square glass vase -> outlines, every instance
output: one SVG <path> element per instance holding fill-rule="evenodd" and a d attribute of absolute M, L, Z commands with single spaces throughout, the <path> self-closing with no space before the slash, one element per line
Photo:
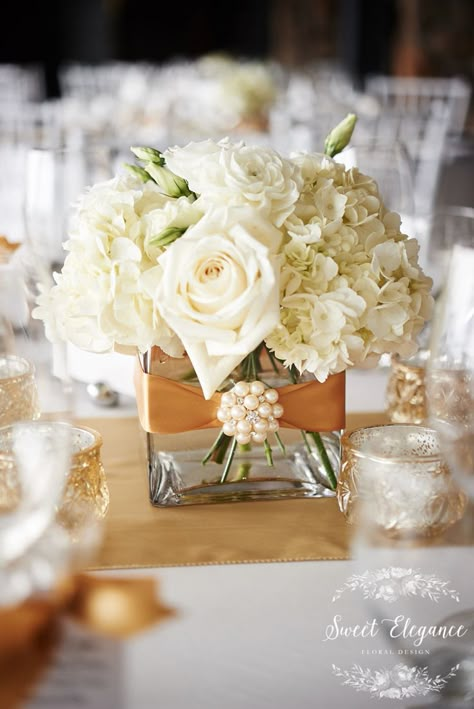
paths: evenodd
<path fill-rule="evenodd" d="M 237 446 L 229 469 L 224 473 L 230 444 L 222 457 L 217 451 L 207 462 L 203 463 L 221 430 L 215 427 L 174 433 L 146 433 L 146 443 L 150 500 L 154 506 L 163 507 L 210 503 L 299 498 L 316 498 L 335 496 L 335 480 L 327 470 L 329 461 L 333 475 L 337 479 L 340 467 L 342 430 L 317 432 L 304 431 L 281 427 L 278 432 L 284 451 L 272 433 L 267 437 L 272 451 L 273 465 L 269 465 L 263 443 L 253 443 Z M 195 386 L 200 392 L 200 387 L 188 358 L 171 358 L 159 351 L 152 356 L 148 353 L 142 360 L 142 368 L 147 373 Z M 295 382 L 290 379 L 288 370 L 269 361 L 268 355 L 260 356 L 257 378 L 268 387 L 277 389 Z M 237 370 L 220 386 L 219 392 L 229 391 L 234 383 L 243 379 L 241 371 Z M 166 409 L 169 396 L 154 402 L 154 406 Z M 312 375 L 298 376 L 298 383 L 315 379 Z"/>

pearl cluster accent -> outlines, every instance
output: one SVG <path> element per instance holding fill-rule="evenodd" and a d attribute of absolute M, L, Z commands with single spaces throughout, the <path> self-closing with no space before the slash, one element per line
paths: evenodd
<path fill-rule="evenodd" d="M 241 381 L 237 382 L 231 390 L 222 394 L 220 405 L 216 413 L 217 419 L 223 423 L 223 432 L 229 436 L 235 436 L 238 443 L 243 445 L 251 442 L 262 443 L 266 440 L 269 432 L 276 432 L 279 428 L 278 420 L 283 414 L 283 406 L 278 403 L 279 395 L 277 390 L 270 388 L 266 389 L 261 381 L 256 380 L 251 382 Z"/>

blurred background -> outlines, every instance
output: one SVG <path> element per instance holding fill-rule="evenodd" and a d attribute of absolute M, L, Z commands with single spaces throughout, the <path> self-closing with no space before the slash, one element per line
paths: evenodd
<path fill-rule="evenodd" d="M 111 176 L 126 162 L 132 161 L 130 145 L 148 145 L 164 150 L 170 145 L 224 136 L 270 146 L 285 154 L 300 150 L 322 152 L 327 133 L 351 111 L 359 117 L 350 146 L 336 157 L 348 167 L 356 166 L 377 179 L 387 207 L 401 214 L 403 231 L 419 239 L 421 266 L 434 278 L 436 295 L 444 280 L 446 257 L 454 243 L 474 233 L 474 52 L 473 39 L 474 3 L 470 0 L 292 0 L 241 0 L 233 4 L 211 0 L 175 3 L 152 0 L 26 0 L 20 3 L 8 1 L 8 19 L 0 46 L 0 235 L 6 244 L 29 242 L 51 271 L 61 269 L 71 203 L 86 186 Z M 74 372 L 92 383 L 111 377 L 108 361 L 81 353 Z M 112 385 L 119 391 L 125 378 L 120 369 Z M 0 237 L 0 263 L 9 259 L 11 250 L 3 249 Z"/>
<path fill-rule="evenodd" d="M 0 45 L 0 141 L 53 147 L 99 140 L 115 146 L 143 140 L 161 147 L 188 139 L 246 133 L 283 150 L 300 149 L 321 150 L 323 134 L 349 111 L 357 112 L 359 120 L 355 141 L 400 139 L 417 164 L 428 143 L 451 171 L 436 169 L 427 191 L 442 183 L 442 202 L 471 205 L 472 193 L 462 176 L 453 186 L 451 176 L 468 175 L 474 131 L 472 87 L 474 79 L 473 17 L 474 5 L 471 0 L 324 0 L 244 0 L 231 4 L 210 0 L 176 4 L 149 0 L 28 0 L 18 3 L 8 2 L 8 27 Z M 417 204 L 425 211 L 432 208 L 432 198 L 428 195 Z M 404 114 L 405 127 L 397 125 Z"/>

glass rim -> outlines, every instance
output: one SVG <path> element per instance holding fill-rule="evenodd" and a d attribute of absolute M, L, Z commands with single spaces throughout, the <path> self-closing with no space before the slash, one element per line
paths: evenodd
<path fill-rule="evenodd" d="M 74 453 L 73 452 L 73 457 L 85 454 L 91 452 L 96 449 L 100 449 L 103 443 L 103 438 L 101 433 L 91 427 L 80 425 L 75 424 L 71 424 L 72 431 L 84 431 L 90 434 L 94 438 L 91 444 L 85 447 Z"/>
<path fill-rule="evenodd" d="M 369 426 L 362 426 L 350 431 L 345 431 L 342 436 L 341 443 L 342 450 L 349 450 L 357 457 L 371 460 L 388 464 L 408 463 L 416 459 L 421 462 L 436 462 L 442 459 L 442 453 L 426 455 L 404 455 L 387 457 L 362 451 L 354 445 L 351 439 L 352 435 L 363 431 L 367 431 L 385 428 L 391 428 L 395 427 L 403 429 L 414 429 L 420 431 L 426 431 L 437 436 L 437 431 L 429 426 L 407 423 L 388 423 Z"/>
<path fill-rule="evenodd" d="M 33 375 L 35 370 L 34 365 L 30 361 L 25 358 L 18 355 L 10 354 L 2 354 L 0 357 L 0 383 L 6 382 L 10 380 L 16 380 L 25 377 Z M 15 374 L 10 374 L 4 377 L 1 372 L 1 361 L 7 361 L 23 364 L 24 370 Z"/>
<path fill-rule="evenodd" d="M 397 353 L 393 353 L 391 357 L 394 366 L 398 369 L 412 371 L 416 371 L 421 373 L 427 371 L 427 367 L 429 359 L 429 354 L 426 358 L 426 361 L 422 364 L 415 364 L 408 361 L 412 358 L 407 359 L 402 357 Z M 413 359 L 417 358 L 418 352 L 412 356 Z"/>
<path fill-rule="evenodd" d="M 19 421 L 5 425 L 0 427 L 0 435 L 5 432 L 17 426 L 48 424 L 61 427 L 68 426 L 73 436 L 75 431 L 85 432 L 91 435 L 93 439 L 90 444 L 72 453 L 71 458 L 73 460 L 77 457 L 100 449 L 103 443 L 103 438 L 101 433 L 91 427 L 79 425 L 74 423 L 69 424 L 67 421 L 50 421 L 41 419 Z M 11 456 L 11 452 L 3 450 L 0 446 L 0 457 Z"/>

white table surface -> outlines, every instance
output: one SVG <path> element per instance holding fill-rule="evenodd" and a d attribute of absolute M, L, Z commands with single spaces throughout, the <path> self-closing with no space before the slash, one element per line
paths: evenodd
<path fill-rule="evenodd" d="M 378 700 L 344 685 L 331 671 L 332 662 L 347 670 L 355 663 L 374 669 L 386 667 L 390 669 L 400 662 L 408 663 L 409 658 L 399 656 L 384 634 L 364 642 L 343 638 L 333 641 L 324 641 L 325 630 L 338 612 L 346 624 L 364 623 L 374 616 L 373 607 L 359 595 L 348 593 L 333 604 L 332 595 L 356 569 L 379 568 L 385 565 L 416 566 L 447 579 L 460 592 L 461 602 L 432 603 L 418 600 L 407 609 L 417 623 L 419 614 L 428 615 L 434 622 L 471 604 L 473 587 L 472 574 L 474 555 L 470 547 L 462 549 L 424 550 L 378 559 L 358 553 L 355 561 L 321 561 L 298 563 L 244 564 L 150 569 L 96 573 L 132 576 L 152 576 L 156 578 L 161 599 L 176 610 L 176 616 L 120 645 L 121 662 L 118 680 L 123 709 L 320 709 L 345 707 L 364 709 Z M 347 411 L 383 411 L 388 369 L 353 371 L 347 377 Z M 103 410 L 90 403 L 81 384 L 78 388 L 78 413 L 83 416 L 132 415 L 136 412 L 133 399 L 122 396 L 120 406 Z M 380 699 L 382 706 L 406 707 L 423 706 L 438 695 L 432 693 L 425 698 L 419 696 L 410 700 Z M 109 709 L 104 706 L 88 706 L 88 709 Z M 436 706 L 448 706 L 445 700 Z"/>
<path fill-rule="evenodd" d="M 349 670 L 354 663 L 377 669 L 390 668 L 408 660 L 384 637 L 365 641 L 343 638 L 325 642 L 326 627 L 338 612 L 346 624 L 362 624 L 374 616 L 370 604 L 355 594 L 349 594 L 333 604 L 332 596 L 354 570 L 358 562 L 317 561 L 300 563 L 232 565 L 161 569 L 151 572 L 158 579 L 162 599 L 177 610 L 177 616 L 129 641 L 124 647 L 124 706 L 128 708 L 199 709 L 314 709 L 330 707 L 346 707 L 364 709 L 378 700 L 344 685 L 331 671 L 332 663 Z M 449 549 L 442 560 L 437 553 L 421 558 L 421 567 L 428 572 L 445 576 L 460 593 L 461 604 L 450 601 L 444 605 L 422 601 L 433 623 L 454 612 L 472 606 L 472 579 L 460 570 L 464 563 L 472 568 L 473 550 L 457 552 L 458 559 L 453 570 L 453 550 Z M 421 704 L 421 696 L 409 701 L 383 699 L 382 706 L 413 706 Z M 407 611 L 419 625 L 420 599 L 416 599 Z M 364 655 L 368 652 L 391 651 L 391 655 Z M 419 663 L 426 663 L 426 658 L 421 656 Z M 148 571 L 131 573 L 142 576 Z"/>

